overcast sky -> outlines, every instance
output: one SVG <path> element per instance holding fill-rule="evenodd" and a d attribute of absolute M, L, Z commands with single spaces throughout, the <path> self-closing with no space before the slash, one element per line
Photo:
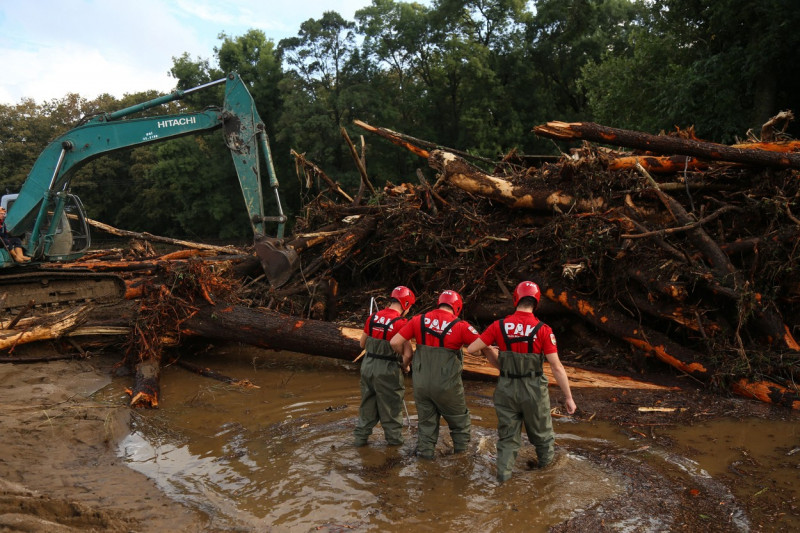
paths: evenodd
<path fill-rule="evenodd" d="M 218 36 L 222 31 L 231 36 L 242 35 L 251 28 L 260 29 L 277 43 L 280 39 L 296 35 L 302 22 L 310 18 L 319 19 L 325 11 L 336 11 L 348 20 L 354 20 L 354 11 L 371 4 L 369 0 L 0 0 L 0 104 L 16 104 L 23 98 L 33 98 L 38 103 L 61 98 L 72 91 L 89 100 L 105 92 L 117 97 L 145 90 L 172 91 L 176 80 L 168 75 L 174 58 L 188 52 L 192 58 L 213 59 L 213 47 L 219 44 Z"/>

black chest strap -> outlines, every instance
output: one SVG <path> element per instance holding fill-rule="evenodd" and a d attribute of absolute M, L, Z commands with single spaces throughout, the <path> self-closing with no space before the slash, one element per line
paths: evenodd
<path fill-rule="evenodd" d="M 372 315 L 369 324 L 369 337 L 379 338 L 386 341 L 386 336 L 388 332 L 396 321 L 402 318 L 402 316 L 398 316 L 386 323 L 381 323 L 377 322 L 378 317 L 377 313 Z M 382 337 L 376 337 L 373 334 L 374 329 L 382 330 Z"/>
<path fill-rule="evenodd" d="M 425 326 L 425 314 L 423 313 L 420 318 L 421 344 L 426 345 L 426 335 L 429 334 L 439 340 L 439 347 L 444 347 L 444 341 L 446 336 L 449 332 L 460 320 L 458 317 L 440 332 L 434 330 Z"/>
<path fill-rule="evenodd" d="M 528 335 L 520 336 L 510 336 L 507 332 L 504 326 L 504 322 L 501 318 L 498 322 L 507 350 L 512 352 L 512 343 L 527 342 L 528 348 L 526 353 L 533 353 L 533 343 L 537 333 L 544 323 L 540 321 Z"/>

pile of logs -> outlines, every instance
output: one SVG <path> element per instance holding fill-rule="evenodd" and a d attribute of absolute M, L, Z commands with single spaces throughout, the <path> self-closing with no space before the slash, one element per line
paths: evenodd
<path fill-rule="evenodd" d="M 354 360 L 360 350 L 356 340 L 373 298 L 381 306 L 394 285 L 405 284 L 419 296 L 414 311 L 432 308 L 440 290 L 455 289 L 465 298 L 464 316 L 480 329 L 511 311 L 510 293 L 520 280 L 536 280 L 545 294 L 537 313 L 555 328 L 563 359 L 579 383 L 578 364 L 608 370 L 607 383 L 625 387 L 610 374 L 617 370 L 658 370 L 688 377 L 709 387 L 800 409 L 799 378 L 800 268 L 800 142 L 782 139 L 778 126 L 792 117 L 785 115 L 764 126 L 759 140 L 728 146 L 700 141 L 691 129 L 656 136 L 585 123 L 570 124 L 553 122 L 534 128 L 536 135 L 582 142 L 559 157 L 528 157 L 512 152 L 496 163 L 358 121 L 358 126 L 415 153 L 423 162 L 413 179 L 376 187 L 369 180 L 362 136 L 360 152 L 342 129 L 361 178 L 360 190 L 348 192 L 301 154 L 293 151 L 299 174 L 316 194 L 297 217 L 289 243 L 300 255 L 302 270 L 280 289 L 266 285 L 253 251 L 173 242 L 186 249 L 166 256 L 124 257 L 108 250 L 66 266 L 117 272 L 127 280 L 129 305 L 96 318 L 87 310 L 57 334 L 64 339 L 101 326 L 108 335 L 124 330 L 123 364 L 137 367 L 137 381 L 131 393 L 134 405 L 158 405 L 158 368 L 173 346 L 187 336 L 238 341 L 259 346 Z M 465 376 L 490 378 L 496 373 L 482 361 L 466 359 Z M 128 235 L 151 241 L 152 236 Z"/>
<path fill-rule="evenodd" d="M 307 176 L 318 177 L 323 190 L 298 221 L 298 231 L 332 236 L 322 252 L 304 255 L 304 260 L 325 266 L 303 280 L 304 286 L 336 286 L 336 302 L 347 309 L 366 307 L 363 300 L 401 282 L 422 293 L 421 309 L 431 306 L 440 289 L 455 289 L 465 297 L 465 316 L 480 326 L 510 310 L 509 292 L 523 278 L 539 282 L 551 304 L 540 307 L 541 315 L 557 324 L 564 310 L 573 314 L 557 331 L 563 346 L 573 343 L 570 322 L 581 321 L 586 342 L 608 337 L 629 347 L 619 368 L 628 368 L 635 357 L 651 357 L 704 384 L 778 404 L 800 407 L 797 385 L 800 347 L 796 339 L 800 325 L 800 251 L 798 247 L 800 200 L 800 142 L 782 139 L 777 127 L 781 115 L 762 129 L 762 139 L 730 146 L 700 141 L 691 130 L 656 136 L 586 123 L 569 124 L 554 122 L 534 128 L 535 134 L 558 139 L 577 139 L 584 142 L 556 161 L 536 160 L 512 153 L 486 171 L 479 166 L 487 162 L 393 131 L 361 123 L 357 125 L 423 157 L 435 175 L 427 177 L 420 167 L 415 183 L 387 184 L 376 200 L 365 205 L 342 195 L 341 188 L 299 155 L 298 164 Z M 582 362 L 613 368 L 615 363 L 602 355 L 591 362 L 584 354 Z M 298 287 L 291 286 L 280 291 L 287 296 Z M 297 300 L 290 300 L 289 309 L 298 309 Z"/>

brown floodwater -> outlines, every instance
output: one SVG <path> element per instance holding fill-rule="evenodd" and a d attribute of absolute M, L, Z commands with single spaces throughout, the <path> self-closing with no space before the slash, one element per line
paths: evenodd
<path fill-rule="evenodd" d="M 418 460 L 414 455 L 417 425 L 410 378 L 406 379 L 406 444 L 397 448 L 386 447 L 378 425 L 367 448 L 351 446 L 360 397 L 358 368 L 355 364 L 309 356 L 229 346 L 214 353 L 193 356 L 192 361 L 234 378 L 249 380 L 259 388 L 245 389 L 210 380 L 175 366 L 163 368 L 159 409 L 135 411 L 133 432 L 119 444 L 119 453 L 130 467 L 152 478 L 166 495 L 208 515 L 210 531 L 448 531 L 477 532 L 522 530 L 536 532 L 589 514 L 611 531 L 669 531 L 678 527 L 675 510 L 645 504 L 619 510 L 634 492 L 632 478 L 663 477 L 664 492 L 650 494 L 656 500 L 687 492 L 710 495 L 724 507 L 725 528 L 734 531 L 761 530 L 745 510 L 745 502 L 779 493 L 797 502 L 800 437 L 797 421 L 725 420 L 659 430 L 659 438 L 644 445 L 640 439 L 607 422 L 554 418 L 557 448 L 556 464 L 541 471 L 527 465 L 536 455 L 525 437 L 512 479 L 501 485 L 495 481 L 496 421 L 492 401 L 493 383 L 465 382 L 466 395 L 472 418 L 472 440 L 468 454 L 453 455 L 447 427 L 443 425 L 434 461 Z M 118 378 L 95 396 L 103 402 L 125 402 L 127 379 Z M 790 530 L 800 525 L 797 516 L 786 512 L 777 519 Z M 698 521 L 715 518 L 698 512 Z"/>

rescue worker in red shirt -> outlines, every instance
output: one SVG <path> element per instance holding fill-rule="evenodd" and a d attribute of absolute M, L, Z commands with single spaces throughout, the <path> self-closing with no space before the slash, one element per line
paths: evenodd
<path fill-rule="evenodd" d="M 454 453 L 465 452 L 470 438 L 470 414 L 465 401 L 462 379 L 463 354 L 460 349 L 478 338 L 478 333 L 469 323 L 458 318 L 463 306 L 461 297 L 456 291 L 444 290 L 439 297 L 437 309 L 413 317 L 392 339 L 390 343 L 395 352 L 409 354 L 405 347 L 410 345 L 409 340 L 415 338 L 417 350 L 409 356 L 404 355 L 404 368 L 413 362 L 412 380 L 418 417 L 418 433 L 417 456 L 432 460 L 438 438 L 441 416 L 447 421 L 454 447 Z"/>
<path fill-rule="evenodd" d="M 517 311 L 505 318 L 492 323 L 467 349 L 470 353 L 483 353 L 492 365 L 500 370 L 494 397 L 494 402 L 498 420 L 497 465 L 497 478 L 500 483 L 509 479 L 521 444 L 521 432 L 523 421 L 529 440 L 536 448 L 539 467 L 544 467 L 553 461 L 555 436 L 553 431 L 547 378 L 543 373 L 544 358 L 549 362 L 556 381 L 564 394 L 568 413 L 573 414 L 576 409 L 565 370 L 559 359 L 554 335 L 550 327 L 533 315 L 540 299 L 540 289 L 534 282 L 524 281 L 515 288 L 513 299 Z M 495 352 L 494 345 L 499 346 L 499 352 Z"/>
<path fill-rule="evenodd" d="M 360 387 L 362 396 L 359 411 L 359 416 L 354 432 L 354 446 L 365 446 L 376 424 L 380 421 L 386 439 L 389 445 L 396 446 L 402 445 L 404 441 L 402 433 L 402 414 L 405 391 L 403 371 L 401 367 L 402 359 L 390 346 L 389 341 L 408 321 L 405 317 L 416 300 L 413 292 L 405 286 L 399 286 L 393 289 L 389 306 L 371 315 L 367 320 L 360 339 L 360 345 L 367 351 L 361 365 Z M 409 359 L 411 356 L 411 347 L 407 346 Z"/>

